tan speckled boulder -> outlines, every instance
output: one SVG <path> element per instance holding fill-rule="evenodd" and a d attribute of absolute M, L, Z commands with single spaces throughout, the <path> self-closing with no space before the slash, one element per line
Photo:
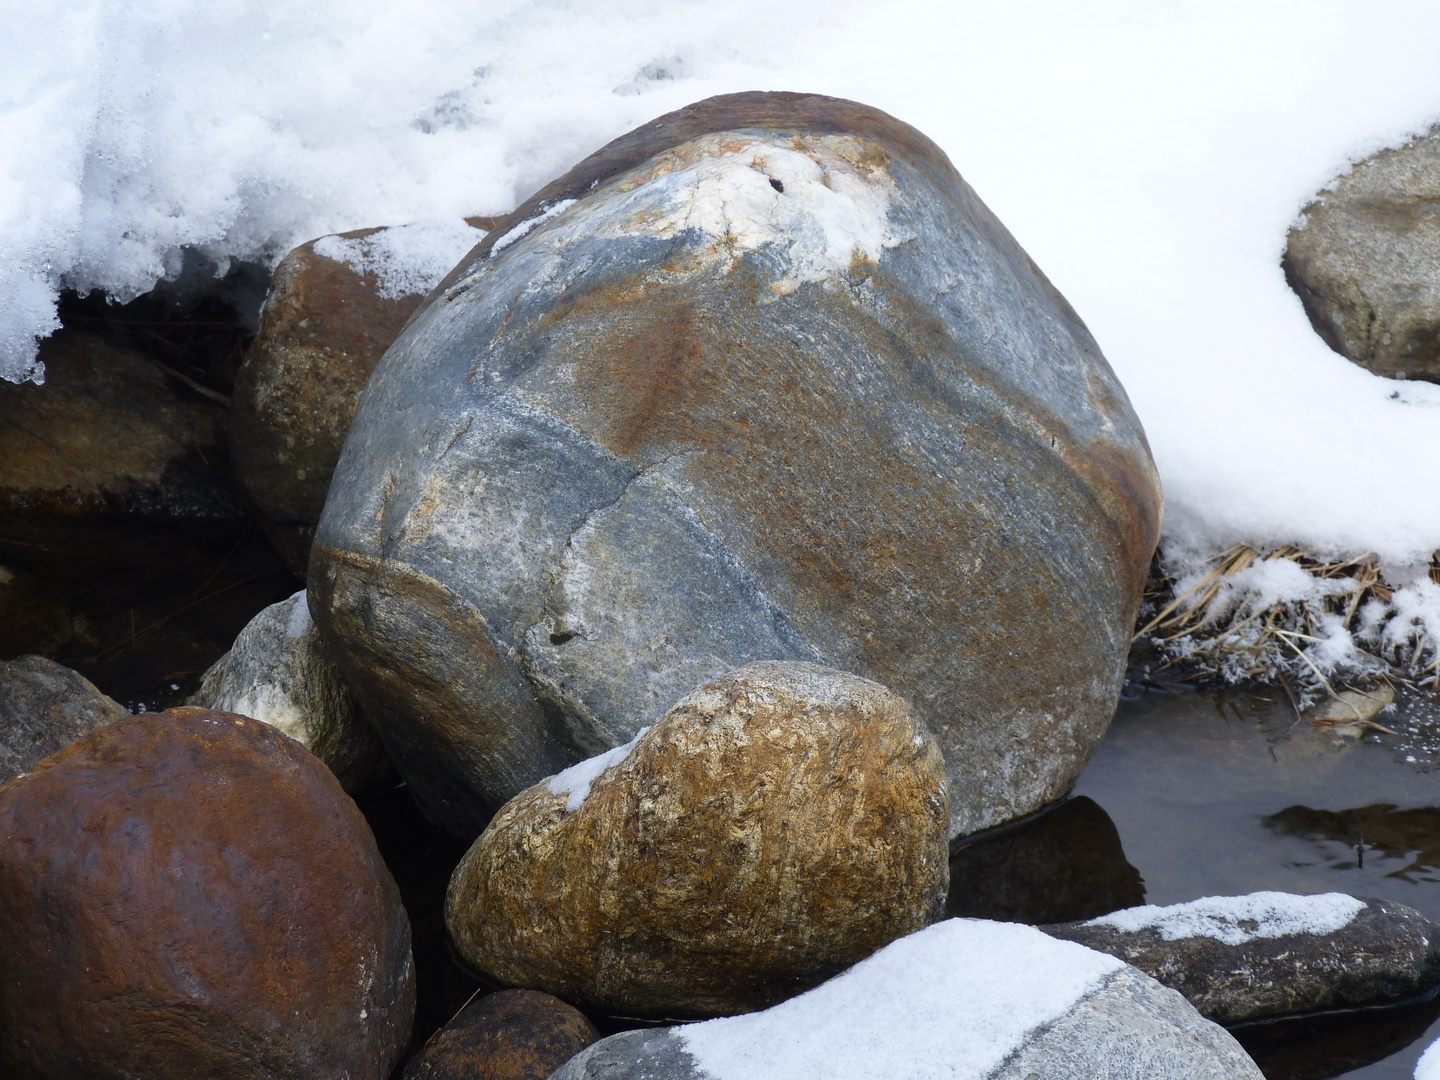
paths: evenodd
<path fill-rule="evenodd" d="M 923 927 L 943 902 L 948 882 L 947 844 L 948 792 L 944 764 L 935 739 L 907 704 L 879 684 L 830 669 L 797 662 L 759 662 L 737 669 L 685 697 L 637 740 L 525 790 L 506 805 L 456 868 L 447 898 L 446 919 L 453 940 L 466 960 L 496 982 L 547 991 L 579 1005 L 639 1017 L 690 1017 L 730 1014 L 765 1007 L 816 985 L 892 940 Z"/>

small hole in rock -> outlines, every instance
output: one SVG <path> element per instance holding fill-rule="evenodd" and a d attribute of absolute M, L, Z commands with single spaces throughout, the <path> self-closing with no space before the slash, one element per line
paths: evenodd
<path fill-rule="evenodd" d="M 563 631 L 565 632 L 552 633 L 548 636 L 552 645 L 561 645 L 566 643 L 576 636 L 575 632 Z"/>
<path fill-rule="evenodd" d="M 772 177 L 769 180 L 770 185 L 778 192 L 784 193 L 784 186 L 782 181 Z"/>

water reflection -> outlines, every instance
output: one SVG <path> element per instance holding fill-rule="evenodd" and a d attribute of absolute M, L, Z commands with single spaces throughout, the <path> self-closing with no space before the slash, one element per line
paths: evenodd
<path fill-rule="evenodd" d="M 951 885 L 945 916 L 961 916 L 1033 923 L 1052 923 L 1086 919 L 1144 902 L 1145 890 L 1140 874 L 1125 858 L 1118 831 L 1108 814 L 1093 800 L 1081 795 L 1017 824 L 979 835 L 951 854 Z"/>
<path fill-rule="evenodd" d="M 1404 863 L 1400 867 L 1388 870 L 1385 876 L 1410 883 L 1440 881 L 1434 872 L 1440 865 L 1440 807 L 1400 809 L 1389 802 L 1339 811 L 1330 811 L 1295 805 L 1262 819 L 1264 824 L 1276 833 L 1298 836 L 1314 843 L 1326 865 L 1335 869 L 1362 869 L 1366 860 L 1385 860 Z"/>

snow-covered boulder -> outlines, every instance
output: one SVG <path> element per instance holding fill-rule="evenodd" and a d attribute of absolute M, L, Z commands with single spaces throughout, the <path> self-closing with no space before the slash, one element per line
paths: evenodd
<path fill-rule="evenodd" d="M 763 1008 L 819 983 L 940 914 L 948 881 L 946 832 L 948 804 L 943 760 L 932 736 L 905 702 L 875 682 L 807 664 L 762 662 L 736 670 L 690 694 L 631 744 L 584 762 L 521 794 L 504 807 L 456 868 L 447 897 L 446 922 L 457 950 L 474 968 L 499 984 L 544 990 L 576 1004 L 623 1015 L 663 1018 L 712 1016 Z"/>
<path fill-rule="evenodd" d="M 1138 419 L 1086 326 L 927 137 L 866 105 L 806 94 L 750 93 L 713 98 L 648 123 L 598 151 L 509 215 L 427 299 L 378 366 L 361 398 L 312 549 L 309 580 L 314 614 L 368 713 L 389 730 L 396 763 L 430 816 L 472 836 L 499 804 L 543 777 L 632 737 L 693 687 L 752 660 L 788 659 L 824 664 L 879 680 L 912 703 L 942 744 L 952 787 L 953 834 L 968 833 L 1022 816 L 1065 794 L 1112 717 L 1161 511 L 1159 483 Z"/>
<path fill-rule="evenodd" d="M 1183 994 L 1207 1018 L 1227 1024 L 1314 1011 L 1382 1004 L 1429 992 L 1440 982 L 1440 927 L 1406 905 L 1378 899 L 1362 899 L 1340 893 L 1306 896 L 1276 892 L 1259 892 L 1241 896 L 1211 897 L 1164 907 L 1148 905 L 1119 911 L 1089 921 L 1042 927 L 1046 932 L 1116 956 Z"/>
<path fill-rule="evenodd" d="M 230 452 L 236 474 L 263 516 L 267 532 L 291 570 L 304 577 L 312 537 L 359 395 L 378 361 L 439 276 L 433 268 L 453 266 L 481 237 L 493 219 L 477 218 L 470 222 L 358 230 L 319 238 L 292 250 L 276 267 L 255 338 L 238 373 L 232 397 Z"/>
<path fill-rule="evenodd" d="M 1197 1014 L 1179 995 L 1110 956 L 1050 938 L 1029 926 L 973 920 L 947 920 L 894 943 L 822 986 L 760 1013 L 713 1020 L 690 1026 L 624 1032 L 601 1041 L 572 1058 L 551 1080 L 965 1080 L 1237 1080 L 1260 1080 L 1260 1071 L 1229 1034 Z"/>
<path fill-rule="evenodd" d="M 206 672 L 200 688 L 186 704 L 243 715 L 266 722 L 299 742 L 329 767 L 346 790 L 353 793 L 384 769 L 387 758 L 378 738 L 362 716 L 357 704 L 337 670 L 324 655 L 302 591 L 263 610 L 239 633 L 232 649 Z"/>
<path fill-rule="evenodd" d="M 1397 148 L 1383 150 L 1358 163 L 1304 209 L 1298 224 L 1290 231 L 1284 261 L 1287 279 L 1298 294 L 1315 329 L 1335 351 L 1383 376 L 1440 382 L 1440 127 Z"/>

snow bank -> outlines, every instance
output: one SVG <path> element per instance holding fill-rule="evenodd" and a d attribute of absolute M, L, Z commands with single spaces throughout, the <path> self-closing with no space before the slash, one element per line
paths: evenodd
<path fill-rule="evenodd" d="M 229 0 L 197 6 L 175 0 L 61 0 L 10 10 L 0 57 L 0 375 L 14 379 L 33 374 L 33 336 L 51 331 L 54 294 L 65 286 L 128 298 L 179 272 L 181 248 L 193 248 L 220 268 L 233 258 L 275 259 L 295 243 L 332 231 L 503 212 L 603 142 L 660 113 L 714 93 L 751 88 L 807 89 L 863 100 L 903 118 L 935 139 L 1091 326 L 1144 422 L 1167 491 L 1166 550 L 1176 568 L 1241 542 L 1265 549 L 1293 543 L 1326 558 L 1376 551 L 1391 585 L 1414 581 L 1440 541 L 1440 502 L 1427 494 L 1440 455 L 1440 386 L 1379 379 L 1331 352 L 1313 332 L 1278 268 L 1287 230 L 1303 204 L 1353 160 L 1423 130 L 1440 115 L 1431 44 L 1440 34 L 1440 6 L 1409 0 L 1159 5 L 1133 0 L 1078 5 L 798 0 L 790 4 L 627 1 L 585 7 L 556 0 L 348 0 Z M 1423 621 L 1440 615 L 1417 589 Z"/>
<path fill-rule="evenodd" d="M 1414 1080 L 1440 1080 L 1440 1040 L 1436 1040 L 1429 1045 L 1417 1062 L 1414 1073 Z"/>
<path fill-rule="evenodd" d="M 566 805 L 566 813 L 576 811 L 582 806 L 594 781 L 609 769 L 623 761 L 650 729 L 649 725 L 641 728 L 629 742 L 578 763 L 545 780 L 547 788 L 552 794 L 569 796 Z"/>
<path fill-rule="evenodd" d="M 1129 934 L 1154 928 L 1166 942 L 1195 937 L 1211 937 L 1229 945 L 1240 945 L 1249 941 L 1304 933 L 1320 935 L 1334 933 L 1349 924 L 1366 906 L 1364 902 L 1346 894 L 1332 893 L 1308 896 L 1265 891 L 1234 897 L 1208 897 L 1185 903 L 1161 907 L 1147 905 L 1126 909 L 1090 920 L 1083 925 L 1110 927 Z"/>
<path fill-rule="evenodd" d="M 428 293 L 461 258 L 480 241 L 483 234 L 466 224 L 462 217 L 446 220 L 393 227 L 362 237 L 348 238 L 332 235 L 324 236 L 314 244 L 313 250 L 323 257 L 345 263 L 361 274 L 374 274 L 379 295 L 393 300 L 409 295 Z"/>
<path fill-rule="evenodd" d="M 1033 1030 L 1062 1016 L 1125 964 L 1114 958 L 1018 924 L 952 919 L 896 941 L 820 987 L 759 1013 L 718 1019 L 677 1029 L 700 1070 L 717 1080 L 783 1080 L 843 1076 L 845 1080 L 892 1080 L 902 1062 L 904 1075 L 915 1080 L 977 1080 L 990 1074 Z"/>

